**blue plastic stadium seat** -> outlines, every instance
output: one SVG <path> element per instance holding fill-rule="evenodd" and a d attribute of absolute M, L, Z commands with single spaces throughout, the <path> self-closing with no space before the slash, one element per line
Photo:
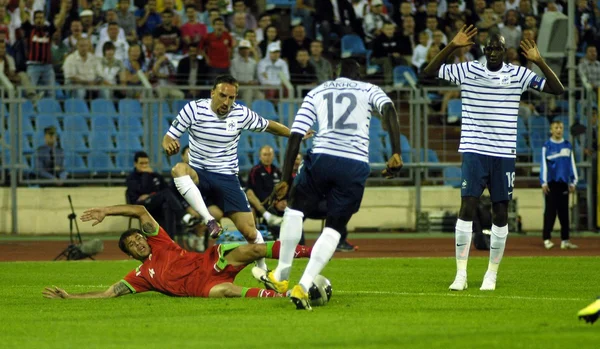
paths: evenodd
<path fill-rule="evenodd" d="M 141 142 L 141 136 L 132 133 L 126 134 L 128 133 L 119 133 L 116 137 L 116 146 L 119 151 L 128 151 L 132 152 L 139 151 L 143 151 L 144 149 Z"/>
<path fill-rule="evenodd" d="M 64 166 L 66 171 L 70 173 L 85 173 L 90 172 L 86 165 L 81 155 L 74 153 L 69 153 L 65 152 Z"/>
<path fill-rule="evenodd" d="M 448 103 L 448 107 L 447 111 L 448 115 L 448 121 L 451 122 L 456 122 L 456 121 L 461 119 L 462 117 L 462 104 L 461 99 L 451 99 Z"/>
<path fill-rule="evenodd" d="M 173 116 L 173 114 L 168 103 L 164 101 L 163 101 L 159 103 L 157 102 L 150 104 L 150 106 L 153 115 L 157 115 L 159 114 L 159 110 L 163 111 L 162 112 L 163 117 L 168 117 L 173 119 L 179 111 L 177 111 Z"/>
<path fill-rule="evenodd" d="M 30 154 L 34 152 L 35 151 L 33 143 L 32 134 L 22 134 L 21 137 L 21 152 L 25 154 Z"/>
<path fill-rule="evenodd" d="M 275 150 L 279 150 L 279 146 L 276 139 L 274 135 L 267 133 L 252 133 L 250 137 L 251 137 L 251 140 L 253 148 L 258 152 L 258 151 L 262 146 L 269 145 Z"/>
<path fill-rule="evenodd" d="M 549 123 L 546 117 L 544 116 L 532 116 L 528 118 L 529 124 L 529 130 L 530 134 L 543 134 L 544 136 L 549 135 Z"/>
<path fill-rule="evenodd" d="M 35 132 L 33 127 L 31 118 L 29 117 L 22 117 L 21 124 L 21 132 L 28 133 L 33 133 Z"/>
<path fill-rule="evenodd" d="M 252 104 L 251 109 L 259 115 L 266 119 L 275 120 L 279 120 L 279 117 L 276 111 L 274 105 L 270 101 L 266 100 L 255 100 Z"/>
<path fill-rule="evenodd" d="M 66 153 L 71 152 L 75 152 L 84 153 L 90 151 L 86 144 L 85 139 L 87 132 L 80 132 L 74 131 L 72 132 L 65 132 L 64 136 L 61 139 L 61 145 L 65 152 Z"/>
<path fill-rule="evenodd" d="M 91 151 L 88 156 L 88 166 L 90 171 L 104 173 L 114 171 L 116 169 L 109 154 L 105 152 L 99 151 Z"/>
<path fill-rule="evenodd" d="M 532 162 L 537 164 L 541 164 L 542 158 L 542 149 L 541 147 L 539 148 L 534 148 L 532 149 L 533 155 Z"/>
<path fill-rule="evenodd" d="M 410 85 L 408 81 L 404 75 L 405 72 L 409 74 L 413 79 L 416 82 L 414 83 L 418 82 L 418 79 L 415 72 L 412 67 L 411 67 L 407 65 L 399 65 L 394 68 L 393 73 L 393 83 L 395 87 L 399 87 L 408 86 Z"/>
<path fill-rule="evenodd" d="M 142 123 L 142 119 L 140 115 L 128 114 L 120 114 L 117 120 L 119 133 L 128 133 L 140 135 L 144 134 L 144 128 Z"/>
<path fill-rule="evenodd" d="M 98 98 L 91 101 L 91 113 L 94 114 L 110 115 L 112 116 L 118 114 L 114 104 L 112 100 Z"/>
<path fill-rule="evenodd" d="M 412 152 L 412 149 L 408 140 L 407 137 L 401 134 L 400 136 L 401 150 L 402 154 L 401 154 L 403 162 L 407 163 L 411 162 L 411 158 L 410 156 Z M 391 146 L 385 148 L 389 151 L 391 151 Z"/>
<path fill-rule="evenodd" d="M 566 131 L 568 131 L 569 125 L 569 115 L 559 115 L 552 118 L 552 121 L 560 121 L 564 124 L 565 130 Z"/>
<path fill-rule="evenodd" d="M 63 112 L 61 107 L 57 100 L 53 98 L 41 98 L 37 103 L 37 109 L 39 113 L 46 114 L 62 114 Z"/>
<path fill-rule="evenodd" d="M 349 34 L 343 36 L 341 40 L 341 57 L 346 58 L 356 56 L 367 56 L 367 50 L 363 41 L 361 37 L 357 35 L 353 34 Z"/>
<path fill-rule="evenodd" d="M 130 116 L 141 117 L 143 113 L 142 107 L 139 101 L 135 99 L 129 99 L 121 99 L 118 104 L 119 110 L 120 115 L 128 117 Z"/>
<path fill-rule="evenodd" d="M 115 149 L 112 139 L 111 133 L 107 132 L 99 131 L 95 131 L 90 134 L 90 148 L 95 151 L 111 151 Z"/>
<path fill-rule="evenodd" d="M 374 142 L 369 144 L 369 163 L 384 163 L 386 162 L 383 154 L 383 150 L 382 147 L 376 145 L 377 143 L 378 142 Z"/>
<path fill-rule="evenodd" d="M 446 185 L 450 185 L 455 188 L 459 188 L 461 185 L 461 180 L 462 172 L 460 167 L 447 167 L 443 169 L 444 183 Z"/>
<path fill-rule="evenodd" d="M 382 132 L 383 130 L 381 120 L 377 117 L 373 115 L 371 115 L 370 121 L 370 125 L 369 129 L 371 133 L 371 131 L 378 132 Z"/>
<path fill-rule="evenodd" d="M 371 75 L 381 71 L 382 69 L 380 65 L 372 63 L 371 60 L 372 53 L 373 51 L 372 50 L 368 50 L 366 56 L 366 61 L 367 71 L 366 69 L 367 75 Z"/>
<path fill-rule="evenodd" d="M 64 105 L 65 113 L 68 114 L 89 115 L 90 111 L 88 106 L 86 102 L 82 99 L 75 98 L 71 98 L 66 100 L 65 99 Z"/>
<path fill-rule="evenodd" d="M 133 170 L 134 158 L 134 153 L 126 150 L 123 150 L 119 149 L 119 151 L 116 155 L 116 169 L 123 172 L 129 172 Z"/>
<path fill-rule="evenodd" d="M 281 102 L 280 101 L 279 106 L 280 116 L 283 118 L 280 120 L 294 120 L 297 113 L 299 109 L 299 104 L 295 102 Z"/>
<path fill-rule="evenodd" d="M 253 166 L 248 156 L 248 152 L 246 152 L 239 148 L 238 153 L 238 164 L 240 171 L 249 171 Z"/>
<path fill-rule="evenodd" d="M 64 127 L 64 131 L 68 133 L 74 132 L 78 132 L 89 133 L 88 124 L 86 118 L 82 115 L 76 114 L 71 115 L 66 115 L 63 119 Z"/>
<path fill-rule="evenodd" d="M 538 149 L 541 151 L 542 148 L 544 144 L 549 138 L 546 134 L 538 133 L 533 133 L 530 135 L 530 139 L 531 147 L 534 151 Z"/>
<path fill-rule="evenodd" d="M 62 131 L 60 125 L 59 121 L 56 115 L 52 114 L 38 114 L 35 119 L 36 131 L 41 132 L 47 127 L 54 126 L 59 133 Z"/>
<path fill-rule="evenodd" d="M 30 100 L 26 100 L 21 104 L 21 108 L 23 117 L 30 117 L 36 114 L 35 109 L 31 101 Z"/>
<path fill-rule="evenodd" d="M 180 112 L 184 107 L 186 105 L 191 101 L 185 100 L 174 100 L 172 103 L 172 112 L 174 116 Z"/>
<path fill-rule="evenodd" d="M 112 115 L 104 114 L 99 114 L 95 115 L 92 115 L 91 120 L 91 132 L 107 132 L 113 134 L 117 132 L 115 125 L 114 118 Z"/>

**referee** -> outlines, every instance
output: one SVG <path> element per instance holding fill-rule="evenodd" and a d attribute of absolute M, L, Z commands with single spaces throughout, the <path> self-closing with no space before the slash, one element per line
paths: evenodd
<path fill-rule="evenodd" d="M 569 214 L 568 210 L 569 196 L 569 192 L 574 192 L 577 181 L 577 172 L 571 144 L 563 138 L 564 126 L 562 122 L 556 120 L 551 123 L 550 128 L 551 138 L 544 145 L 542 149 L 542 156 L 540 176 L 541 187 L 545 196 L 545 204 L 543 230 L 543 234 L 544 248 L 551 249 L 554 245 L 551 240 L 551 234 L 555 221 L 557 213 L 561 227 L 561 249 L 573 249 L 578 247 L 569 241 Z"/>

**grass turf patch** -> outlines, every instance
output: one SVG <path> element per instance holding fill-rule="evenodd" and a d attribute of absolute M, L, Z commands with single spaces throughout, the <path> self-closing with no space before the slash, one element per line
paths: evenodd
<path fill-rule="evenodd" d="M 453 258 L 333 259 L 322 273 L 333 282 L 333 298 L 327 306 L 314 308 L 313 312 L 297 311 L 287 299 L 221 299 L 173 298 L 154 293 L 140 294 L 105 300 L 47 300 L 40 295 L 44 286 L 55 285 L 73 293 L 105 289 L 138 265 L 136 261 L 66 262 L 13 262 L 0 264 L 0 348 L 195 348 L 202 347 L 247 348 L 282 347 L 358 348 L 409 347 L 414 348 L 451 347 L 543 348 L 594 347 L 600 328 L 577 321 L 576 312 L 600 294 L 597 258 L 587 257 L 556 258 L 548 257 L 523 258 L 511 257 L 504 260 L 500 269 L 496 292 L 478 291 L 488 262 L 486 258 L 472 258 L 469 263 L 469 290 L 462 292 L 446 291 L 455 273 Z M 258 286 L 247 269 L 238 275 L 237 285 Z M 306 261 L 296 261 L 291 283 L 299 279 Z"/>

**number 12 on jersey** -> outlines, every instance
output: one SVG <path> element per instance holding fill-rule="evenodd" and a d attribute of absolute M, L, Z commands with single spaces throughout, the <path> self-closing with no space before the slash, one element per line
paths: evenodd
<path fill-rule="evenodd" d="M 333 92 L 331 92 L 323 95 L 324 100 L 326 100 L 327 104 L 328 129 L 336 129 L 341 130 L 348 129 L 357 130 L 357 123 L 346 123 L 348 118 L 357 106 L 357 101 L 356 96 L 352 93 L 344 92 L 346 93 L 340 93 L 335 100 L 335 106 L 334 103 L 334 96 Z M 338 110 L 335 110 L 340 107 L 344 100 L 345 99 L 349 99 L 350 103 L 344 112 L 340 115 Z M 334 122 L 334 119 L 338 119 Z"/>

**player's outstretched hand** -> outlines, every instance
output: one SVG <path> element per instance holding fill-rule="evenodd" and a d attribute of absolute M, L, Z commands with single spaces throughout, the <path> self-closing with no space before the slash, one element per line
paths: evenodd
<path fill-rule="evenodd" d="M 468 26 L 464 25 L 458 32 L 453 39 L 451 43 L 458 48 L 468 46 L 474 45 L 473 37 L 477 34 L 477 28 L 472 25 Z"/>
<path fill-rule="evenodd" d="M 57 298 L 65 299 L 69 297 L 69 294 L 64 290 L 55 286 L 51 286 L 53 287 L 46 287 L 42 293 L 45 298 L 54 299 L 59 299 Z"/>
<path fill-rule="evenodd" d="M 387 163 L 387 167 L 386 169 L 382 171 L 382 174 L 385 178 L 390 179 L 398 176 L 403 165 L 402 159 L 400 155 L 398 154 L 393 154 L 390 158 Z"/>
<path fill-rule="evenodd" d="M 266 200 L 262 203 L 264 207 L 269 208 L 273 206 L 276 202 L 283 199 L 287 196 L 289 188 L 288 182 L 282 181 L 278 183 L 275 186 L 273 191 Z"/>
<path fill-rule="evenodd" d="M 102 222 L 106 215 L 104 208 L 93 208 L 88 210 L 87 210 L 83 213 L 81 217 L 80 216 L 81 221 L 85 222 L 93 220 L 92 226 L 94 226 Z"/>
<path fill-rule="evenodd" d="M 521 48 L 523 52 L 522 53 L 526 58 L 528 60 L 532 62 L 537 64 L 541 59 L 541 56 L 537 47 L 535 41 L 527 39 L 528 40 L 522 40 L 520 44 L 520 48 Z"/>
<path fill-rule="evenodd" d="M 169 157 L 170 156 L 179 153 L 180 148 L 180 144 L 179 141 L 168 136 L 163 137 L 162 145 L 163 149 Z"/>

